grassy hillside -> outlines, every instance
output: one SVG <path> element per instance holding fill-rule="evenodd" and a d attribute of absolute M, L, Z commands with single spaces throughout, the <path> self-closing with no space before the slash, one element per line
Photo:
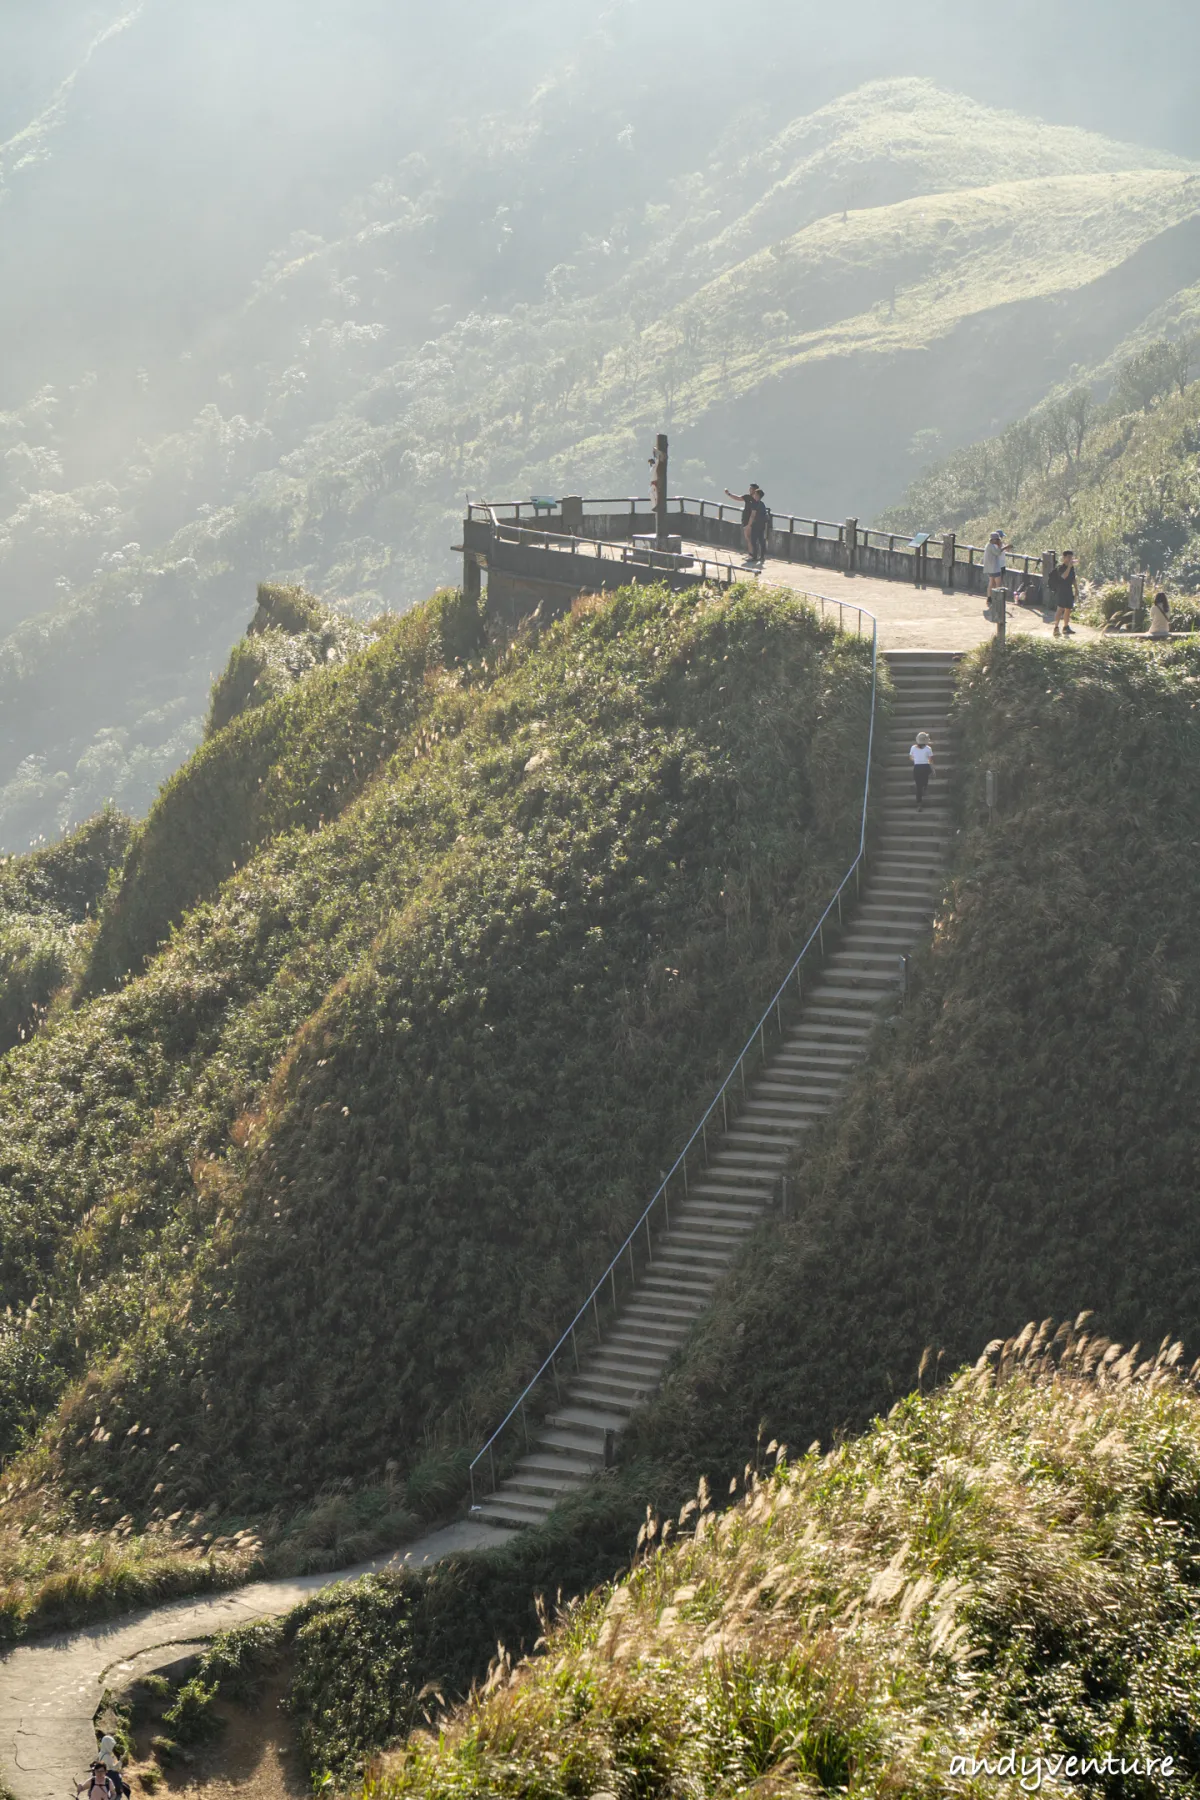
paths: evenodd
<path fill-rule="evenodd" d="M 159 847 L 203 829 L 212 768 L 225 745 L 246 774 L 255 744 L 266 743 L 265 787 L 280 770 L 280 832 L 189 914 L 139 977 L 59 1018 L 0 1063 L 0 1277 L 12 1314 L 0 1339 L 0 1422 L 12 1464 L 0 1507 L 0 1546 L 14 1580 L 30 1547 L 15 1535 L 43 1494 L 92 1494 L 77 1515 L 110 1544 L 110 1521 L 175 1520 L 165 1534 L 202 1541 L 193 1508 L 277 1534 L 294 1510 L 344 1484 L 420 1510 L 456 1445 L 469 1441 L 532 1366 L 636 1210 L 793 945 L 853 852 L 870 690 L 870 646 L 829 632 L 792 594 L 736 590 L 727 598 L 631 591 L 591 607 L 487 666 L 424 672 L 432 703 L 380 753 L 379 696 L 412 681 L 445 607 L 403 624 L 361 655 L 215 734 L 140 838 L 115 914 L 119 923 Z M 372 780 L 351 783 L 334 818 L 286 815 L 287 771 L 343 759 L 358 727 Z"/>
<path fill-rule="evenodd" d="M 856 1441 L 747 1474 L 744 1494 L 718 1514 L 704 1485 L 675 1518 L 650 1521 L 626 1578 L 561 1604 L 537 1655 L 516 1666 L 503 1654 L 471 1703 L 443 1714 L 440 1698 L 461 1647 L 444 1633 L 454 1573 L 385 1578 L 318 1598 L 283 1623 L 233 1634 L 208 1655 L 190 1699 L 199 1715 L 214 1688 L 247 1695 L 264 1664 L 290 1657 L 291 1707 L 310 1768 L 345 1782 L 377 1747 L 417 1727 L 410 1742 L 371 1767 L 368 1792 L 427 1799 L 615 1793 L 652 1797 L 751 1794 L 978 1795 L 985 1793 L 1199 1793 L 1192 1697 L 1196 1679 L 1200 1406 L 1194 1374 L 1178 1373 L 1179 1344 L 1128 1354 L 1102 1336 L 1048 1321 L 990 1349 L 941 1392 L 908 1397 Z"/>
<path fill-rule="evenodd" d="M 1077 363 L 1094 364 L 1200 276 L 1194 170 L 1173 157 L 979 105 L 920 79 L 874 82 L 780 128 L 766 107 L 751 107 L 685 167 L 680 134 L 648 189 L 622 139 L 587 146 L 594 194 L 547 192 L 548 172 L 572 169 L 572 104 L 542 96 L 528 118 L 488 139 L 488 204 L 480 198 L 474 145 L 429 166 L 415 162 L 362 194 L 336 233 L 301 238 L 270 261 L 231 321 L 182 373 L 175 363 L 137 404 L 105 405 L 105 381 L 35 397 L 0 417 L 0 575 L 12 603 L 0 649 L 0 837 L 14 847 L 63 828 L 109 797 L 138 814 L 200 736 L 204 696 L 254 581 L 297 581 L 364 614 L 401 609 L 450 574 L 463 493 L 628 492 L 642 479 L 648 431 L 670 426 L 676 488 L 717 492 L 752 465 L 776 505 L 866 518 L 903 487 L 925 433 L 957 444 L 1040 401 Z M 130 425 L 100 464 L 76 453 L 95 431 L 97 409 Z M 469 237 L 479 257 L 468 273 L 456 261 Z M 413 312 L 414 269 L 430 291 Z M 511 262 L 534 257 L 519 283 Z"/>
<path fill-rule="evenodd" d="M 1159 652 L 1135 645 L 1073 647 L 1020 638 L 968 661 L 961 688 L 967 782 L 960 799 L 963 830 L 946 899 L 907 1010 L 881 1034 L 872 1062 L 797 1169 L 797 1218 L 760 1236 L 640 1428 L 640 1450 L 686 1475 L 741 1466 L 760 1429 L 799 1444 L 861 1422 L 911 1384 L 927 1345 L 942 1365 L 958 1363 L 981 1333 L 1002 1334 L 1015 1319 L 1091 1306 L 1114 1333 L 1155 1343 L 1170 1327 L 1200 1337 L 1196 1144 L 1190 1101 L 1199 1076 L 1197 1023 L 1200 963 L 1191 921 L 1200 896 L 1193 845 L 1200 837 L 1200 653 L 1193 639 Z M 997 776 L 999 801 L 990 821 L 982 792 L 987 769 Z"/>

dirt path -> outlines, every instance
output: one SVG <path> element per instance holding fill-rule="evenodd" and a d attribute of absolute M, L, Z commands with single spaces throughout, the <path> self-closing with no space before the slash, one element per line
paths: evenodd
<path fill-rule="evenodd" d="M 287 1580 L 264 1581 L 217 1596 L 181 1601 L 15 1648 L 0 1661 L 0 1780 L 15 1800 L 69 1800 L 96 1749 L 93 1718 L 106 1686 L 122 1686 L 133 1673 L 132 1664 L 142 1653 L 160 1646 L 203 1642 L 221 1631 L 257 1618 L 280 1615 L 313 1593 L 333 1583 L 407 1563 L 418 1566 L 455 1552 L 503 1542 L 505 1534 L 492 1527 L 465 1520 L 428 1534 L 403 1550 L 350 1569 Z"/>

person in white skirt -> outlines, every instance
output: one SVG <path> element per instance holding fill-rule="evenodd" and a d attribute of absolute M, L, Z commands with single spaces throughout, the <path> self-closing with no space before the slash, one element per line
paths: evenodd
<path fill-rule="evenodd" d="M 924 732 L 918 732 L 909 753 L 914 771 L 917 809 L 922 811 L 926 792 L 934 767 L 934 754 L 928 735 Z"/>

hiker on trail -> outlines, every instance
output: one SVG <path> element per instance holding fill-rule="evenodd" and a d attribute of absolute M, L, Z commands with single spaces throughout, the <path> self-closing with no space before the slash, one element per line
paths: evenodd
<path fill-rule="evenodd" d="M 1002 588 L 1007 565 L 1005 534 L 998 529 L 992 532 L 988 544 L 984 549 L 982 568 L 987 581 L 987 594 L 989 605 L 993 602 L 996 590 Z"/>
<path fill-rule="evenodd" d="M 88 1800 L 115 1800 L 115 1791 L 104 1762 L 97 1759 L 92 1766 L 89 1776 L 81 1783 L 76 1785 L 76 1796 L 86 1794 Z"/>
<path fill-rule="evenodd" d="M 1149 637 L 1170 637 L 1170 627 L 1169 602 L 1165 592 L 1160 591 L 1155 594 L 1149 617 Z"/>
<path fill-rule="evenodd" d="M 1053 635 L 1059 637 L 1061 625 L 1063 635 L 1074 635 L 1070 622 L 1072 610 L 1077 600 L 1077 574 L 1075 566 L 1075 553 L 1069 550 L 1064 552 L 1061 560 L 1050 573 L 1048 580 L 1051 600 L 1055 608 Z"/>
<path fill-rule="evenodd" d="M 738 494 L 727 488 L 725 492 L 728 498 L 741 502 L 743 507 L 741 523 L 747 556 L 751 561 L 755 561 L 755 524 L 761 513 L 765 513 L 765 507 L 761 506 L 762 489 L 755 483 L 751 483 L 745 493 Z"/>
<path fill-rule="evenodd" d="M 926 792 L 931 776 L 934 771 L 934 758 L 933 751 L 927 732 L 918 732 L 909 753 L 910 760 L 913 764 L 916 794 L 916 804 L 918 811 L 922 810 Z"/>
<path fill-rule="evenodd" d="M 130 1800 L 131 1790 L 123 1776 L 115 1739 L 112 1734 L 105 1734 L 100 1740 L 98 1758 L 103 1763 L 111 1784 L 114 1790 L 114 1800 L 120 1800 L 120 1796 L 124 1796 L 126 1800 Z"/>

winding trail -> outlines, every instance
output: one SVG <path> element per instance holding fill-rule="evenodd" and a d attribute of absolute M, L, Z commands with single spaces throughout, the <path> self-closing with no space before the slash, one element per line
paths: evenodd
<path fill-rule="evenodd" d="M 195 1645 L 236 1624 L 283 1613 L 311 1594 L 331 1584 L 406 1563 L 418 1566 L 455 1552 L 498 1543 L 505 1535 L 495 1527 L 466 1519 L 426 1535 L 406 1549 L 350 1569 L 289 1580 L 264 1581 L 211 1597 L 180 1601 L 14 1648 L 0 1662 L 0 1779 L 15 1800 L 68 1800 L 94 1751 L 93 1717 L 106 1686 L 127 1684 L 140 1660 L 147 1669 L 168 1659 L 169 1646 Z M 994 628 L 982 618 L 982 598 L 851 575 L 771 560 L 761 573 L 764 583 L 798 588 L 852 608 L 862 604 L 878 616 L 881 649 L 965 650 L 991 636 Z M 1040 614 L 1013 608 L 1008 630 L 1050 636 Z M 1101 635 L 1083 626 L 1075 628 L 1080 641 Z"/>
<path fill-rule="evenodd" d="M 261 1582 L 200 1599 L 185 1599 L 16 1647 L 0 1663 L 0 1779 L 15 1800 L 69 1800 L 96 1750 L 93 1719 L 106 1687 L 127 1685 L 140 1661 L 147 1670 L 168 1660 L 171 1646 L 196 1647 L 222 1631 L 253 1620 L 283 1614 L 310 1595 L 334 1583 L 406 1564 L 418 1567 L 450 1554 L 503 1542 L 505 1533 L 466 1519 L 425 1535 L 406 1549 L 348 1569 L 296 1578 Z"/>

